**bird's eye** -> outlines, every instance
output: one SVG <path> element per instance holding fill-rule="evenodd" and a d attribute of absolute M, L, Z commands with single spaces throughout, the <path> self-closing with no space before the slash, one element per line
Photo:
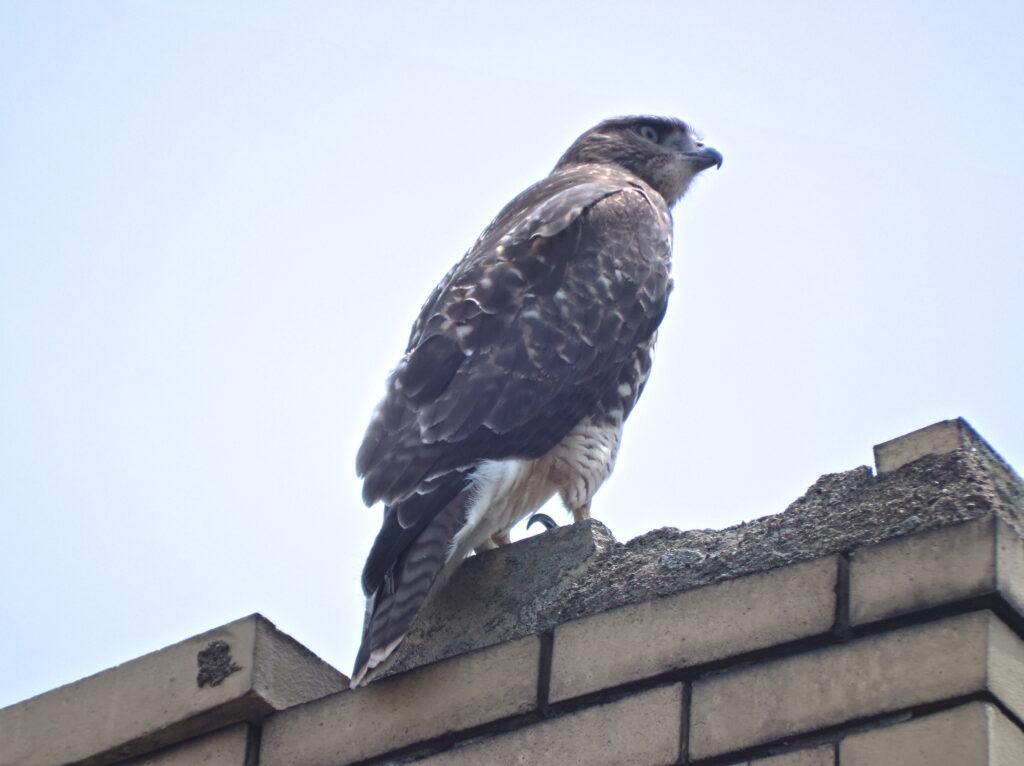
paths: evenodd
<path fill-rule="evenodd" d="M 653 127 L 649 125 L 642 125 L 639 129 L 639 134 L 644 138 L 653 142 L 657 143 L 659 139 L 658 131 Z"/>

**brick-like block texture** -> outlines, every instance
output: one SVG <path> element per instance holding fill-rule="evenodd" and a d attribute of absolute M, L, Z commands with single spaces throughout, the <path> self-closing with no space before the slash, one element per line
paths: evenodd
<path fill-rule="evenodd" d="M 569 764 L 586 764 L 590 766 L 661 766 L 675 762 L 679 758 L 682 714 L 682 688 L 680 683 L 637 694 L 615 702 L 586 709 L 418 761 L 417 766 L 516 766 L 565 766 Z"/>
<path fill-rule="evenodd" d="M 898 764 L 902 766 L 1019 766 L 1024 763 L 1024 734 L 992 704 L 978 702 L 966 705 L 906 722 L 849 736 L 840 743 L 840 761 L 843 766 L 877 766 L 881 764 Z"/>
<path fill-rule="evenodd" d="M 899 538 L 857 550 L 852 554 L 850 574 L 851 602 L 851 622 L 856 625 L 924 609 L 957 600 L 998 592 L 1024 615 L 1024 541 L 1003 521 L 990 517 L 909 537 Z"/>
<path fill-rule="evenodd" d="M 276 714 L 263 727 L 260 766 L 334 766 L 356 761 L 455 731 L 536 709 L 540 643 L 538 637 L 529 637 L 425 666 L 376 682 L 358 690 L 344 692 Z"/>
<path fill-rule="evenodd" d="M 807 749 L 756 760 L 749 762 L 749 766 L 835 766 L 835 750 L 833 746 L 828 745 L 811 749 Z"/>
<path fill-rule="evenodd" d="M 834 623 L 836 579 L 838 563 L 836 557 L 827 557 L 692 590 L 673 596 L 627 606 L 560 625 L 555 629 L 550 700 L 558 701 L 682 667 L 686 667 L 828 631 Z"/>
<path fill-rule="evenodd" d="M 239 721 L 258 721 L 274 711 L 345 687 L 348 679 L 258 615 L 252 615 L 73 683 L 0 710 L 0 766 L 53 766 L 70 763 L 92 766 L 115 763 Z"/>
<path fill-rule="evenodd" d="M 989 611 L 980 611 L 882 634 L 713 676 L 694 683 L 691 706 L 690 755 L 693 759 L 713 756 L 865 717 L 988 690 L 1018 715 L 1024 714 L 1024 642 Z"/>
<path fill-rule="evenodd" d="M 119 763 L 118 766 L 254 766 L 246 763 L 248 728 L 249 724 L 237 724 L 225 729 L 207 734 L 149 755 Z"/>

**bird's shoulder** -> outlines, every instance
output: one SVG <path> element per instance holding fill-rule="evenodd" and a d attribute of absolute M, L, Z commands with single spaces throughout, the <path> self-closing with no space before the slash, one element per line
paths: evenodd
<path fill-rule="evenodd" d="M 500 245 L 506 246 L 535 237 L 551 237 L 561 232 L 582 214 L 607 198 L 615 196 L 617 205 L 631 208 L 640 213 L 649 211 L 670 225 L 671 221 L 669 210 L 662 197 L 644 181 L 628 171 L 609 165 L 583 164 L 559 169 L 524 191 L 508 203 L 482 233 L 466 257 L 485 253 Z"/>
<path fill-rule="evenodd" d="M 666 259 L 671 250 L 672 220 L 670 210 L 660 195 L 644 181 L 624 170 L 607 165 L 580 165 L 557 170 L 518 195 L 505 206 L 481 234 L 473 245 L 436 286 L 423 305 L 410 335 L 407 352 L 423 340 L 425 326 L 443 305 L 465 300 L 471 290 L 476 303 L 493 291 L 500 295 L 520 292 L 533 281 L 544 280 L 548 269 L 534 269 L 540 250 L 549 258 L 569 258 L 579 247 L 580 241 L 569 247 L 545 247 L 586 214 L 592 239 L 627 223 L 636 231 L 643 229 L 663 246 L 655 248 Z"/>

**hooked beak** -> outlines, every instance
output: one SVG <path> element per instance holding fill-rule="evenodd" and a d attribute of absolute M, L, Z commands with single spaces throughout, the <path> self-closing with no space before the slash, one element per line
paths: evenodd
<path fill-rule="evenodd" d="M 696 167 L 698 172 L 702 171 L 713 166 L 720 168 L 723 162 L 723 158 L 722 154 L 712 147 L 702 145 L 698 145 L 699 148 L 693 150 L 685 153 L 688 158 Z"/>

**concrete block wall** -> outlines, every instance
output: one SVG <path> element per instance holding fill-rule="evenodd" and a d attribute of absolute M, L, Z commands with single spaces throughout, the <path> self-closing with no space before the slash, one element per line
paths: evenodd
<path fill-rule="evenodd" d="M 278 766 L 536 764 L 626 764 L 723 766 L 951 766 L 1024 763 L 1024 484 L 961 419 L 937 424 L 876 447 L 877 474 L 862 469 L 823 478 L 784 513 L 719 532 L 661 530 L 622 546 L 595 522 L 564 527 L 472 559 L 416 626 L 392 675 L 357 691 L 341 690 L 345 679 L 255 616 L 0 712 L 0 765 L 111 764 Z M 201 653 L 219 639 L 230 654 L 205 659 L 212 676 L 225 673 L 222 691 L 173 685 L 138 672 L 146 667 L 195 671 Z M 248 650 L 259 630 L 272 645 L 289 647 L 271 675 L 260 670 L 272 655 Z M 55 724 L 102 710 L 115 722 L 97 734 L 95 720 L 74 728 Z M 123 694 L 134 694 L 131 714 L 117 705 Z M 174 704 L 152 704 L 167 693 Z M 518 589 L 513 575 L 531 580 Z M 288 677 L 287 694 L 275 685 Z"/>
<path fill-rule="evenodd" d="M 273 713 L 310 699 L 319 698 L 347 687 L 347 678 L 259 615 L 251 615 L 137 659 L 0 710 L 0 766 L 55 766 L 60 763 L 87 766 L 128 763 L 167 766 L 192 763 L 256 765 L 252 757 L 259 745 L 259 723 Z"/>

